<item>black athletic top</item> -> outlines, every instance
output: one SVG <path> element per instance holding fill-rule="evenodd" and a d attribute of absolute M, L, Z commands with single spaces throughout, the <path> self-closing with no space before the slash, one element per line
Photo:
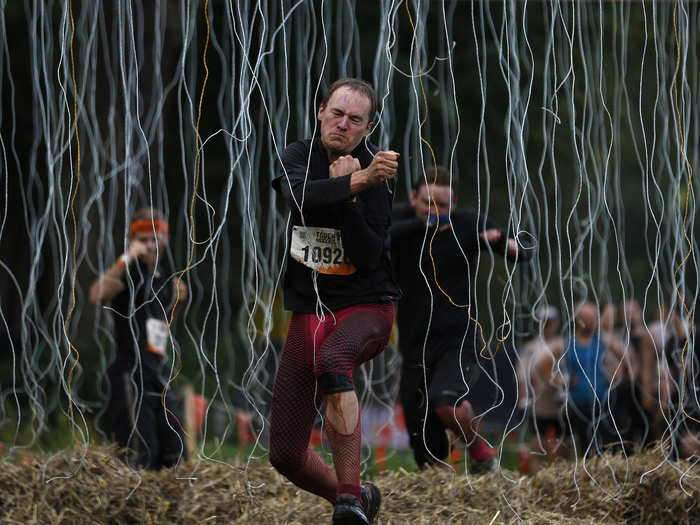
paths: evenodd
<path fill-rule="evenodd" d="M 429 338 L 435 341 L 446 337 L 462 339 L 469 324 L 469 317 L 466 308 L 456 308 L 437 286 L 430 255 L 430 242 L 435 227 L 430 226 L 426 235 L 426 219 L 416 217 L 414 208 L 407 203 L 395 205 L 391 230 L 392 246 L 392 258 L 397 279 L 403 294 L 398 306 L 397 316 L 400 347 L 406 362 L 421 355 L 430 313 L 432 291 L 432 314 Z M 457 209 L 451 214 L 452 227 L 436 233 L 432 243 L 432 254 L 436 269 L 438 283 L 457 305 L 471 305 L 470 316 L 476 319 L 475 295 L 470 277 L 474 271 L 477 253 L 485 243 L 478 238 L 479 233 L 498 226 L 472 210 Z M 500 242 L 490 244 L 494 251 L 505 253 L 507 240 L 504 234 Z M 421 267 L 428 280 L 427 286 L 421 272 Z M 421 260 L 421 248 L 425 237 L 425 243 Z M 469 335 L 464 344 L 472 344 Z M 478 335 L 471 331 L 471 339 Z M 518 261 L 526 258 L 519 254 Z"/>
<path fill-rule="evenodd" d="M 171 347 L 167 329 L 172 298 L 172 283 L 164 277 L 162 270 L 157 269 L 155 274 L 150 272 L 149 268 L 141 262 L 135 262 L 129 265 L 128 274 L 124 276 L 125 289 L 112 299 L 111 306 L 114 310 L 114 314 L 117 344 L 117 355 L 113 365 L 127 369 L 133 369 L 139 353 L 144 375 L 160 376 L 165 361 L 166 349 Z M 133 281 L 133 295 L 129 280 Z M 133 296 L 133 306 L 129 303 Z"/>
<path fill-rule="evenodd" d="M 322 302 L 333 311 L 356 304 L 396 300 L 401 296 L 392 276 L 389 234 L 394 184 L 393 180 L 370 187 L 357 195 L 356 202 L 352 202 L 350 191 L 350 175 L 330 179 L 328 155 L 319 139 L 293 142 L 282 152 L 279 176 L 272 181 L 273 188 L 282 192 L 291 209 L 291 224 L 288 233 L 288 245 L 284 283 L 284 303 L 287 310 L 305 313 L 315 313 L 318 297 L 314 288 L 313 275 L 316 270 L 318 293 Z M 365 168 L 371 163 L 376 147 L 363 142 L 351 154 Z"/>

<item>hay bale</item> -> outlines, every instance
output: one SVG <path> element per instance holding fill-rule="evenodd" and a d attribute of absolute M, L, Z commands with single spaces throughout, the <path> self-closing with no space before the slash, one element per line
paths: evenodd
<path fill-rule="evenodd" d="M 251 466 L 192 460 L 175 468 L 156 472 L 132 472 L 107 449 L 92 449 L 85 454 L 63 454 L 33 461 L 16 463 L 4 458 L 0 461 L 0 523 L 43 524 L 256 524 L 313 524 L 330 522 L 331 506 L 323 500 L 298 489 L 276 473 L 263 458 L 253 460 Z M 384 494 L 378 524 L 499 523 L 583 523 L 688 524 L 700 522 L 698 467 L 683 463 L 664 462 L 660 456 L 648 453 L 627 459 L 612 455 L 592 458 L 585 463 L 558 462 L 529 478 L 507 471 L 482 476 L 462 475 L 443 469 L 431 469 L 423 472 L 387 471 L 373 479 Z"/>

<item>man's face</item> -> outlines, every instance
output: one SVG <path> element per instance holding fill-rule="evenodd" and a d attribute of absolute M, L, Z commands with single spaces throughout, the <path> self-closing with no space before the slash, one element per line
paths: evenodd
<path fill-rule="evenodd" d="M 548 338 L 552 338 L 558 335 L 560 328 L 560 323 L 558 319 L 553 319 L 545 322 L 543 329 L 543 336 L 548 339 Z"/>
<path fill-rule="evenodd" d="M 598 329 L 599 323 L 599 312 L 597 307 L 594 303 L 585 302 L 578 306 L 575 316 L 576 326 L 577 333 L 588 335 L 593 334 Z"/>
<path fill-rule="evenodd" d="M 342 86 L 333 92 L 326 105 L 319 108 L 318 114 L 321 130 L 321 141 L 331 155 L 339 156 L 351 153 L 360 143 L 370 130 L 371 124 L 369 117 L 371 102 L 366 96 L 346 86 Z"/>
<path fill-rule="evenodd" d="M 454 208 L 455 202 L 454 192 L 449 186 L 430 184 L 420 186 L 419 190 L 411 190 L 410 204 L 414 207 L 417 218 L 425 218 L 429 215 L 436 215 L 441 214 L 448 215 L 451 203 Z"/>
<path fill-rule="evenodd" d="M 641 309 L 639 305 L 640 304 L 633 300 L 627 300 L 624 305 L 625 317 L 628 323 L 633 324 L 640 323 L 642 320 L 642 314 Z"/>
<path fill-rule="evenodd" d="M 617 311 L 614 305 L 606 305 L 603 309 L 600 315 L 600 326 L 602 331 L 607 332 L 612 331 L 615 327 L 617 316 Z"/>

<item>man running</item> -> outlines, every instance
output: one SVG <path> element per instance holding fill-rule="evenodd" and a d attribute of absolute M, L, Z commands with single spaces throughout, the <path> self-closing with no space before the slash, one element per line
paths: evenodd
<path fill-rule="evenodd" d="M 403 358 L 400 392 L 410 443 L 419 469 L 442 461 L 448 456 L 449 446 L 446 429 L 467 443 L 474 473 L 496 469 L 493 451 L 473 430 L 472 421 L 474 415 L 472 405 L 467 398 L 468 380 L 476 366 L 477 355 L 482 346 L 482 338 L 476 323 L 475 293 L 470 278 L 479 250 L 489 247 L 514 259 L 525 260 L 514 239 L 510 239 L 492 222 L 472 210 L 456 209 L 456 197 L 449 172 L 443 167 L 428 167 L 411 192 L 410 202 L 395 207 L 392 231 L 392 260 L 403 296 L 398 306 L 399 345 Z"/>
<path fill-rule="evenodd" d="M 359 404 L 353 381 L 353 370 L 385 349 L 392 327 L 395 301 L 400 294 L 392 278 L 389 238 L 394 173 L 398 166 L 398 153 L 378 150 L 365 139 L 372 126 L 378 99 L 372 87 L 361 79 L 340 79 L 331 85 L 319 108 L 320 137 L 291 143 L 282 153 L 279 177 L 273 181 L 273 187 L 282 193 L 291 210 L 284 288 L 285 308 L 293 312 L 275 380 L 270 419 L 270 461 L 277 470 L 298 486 L 334 503 L 333 524 L 370 523 L 379 511 L 380 491 L 372 484 L 360 484 L 360 461 L 361 437 Z M 332 452 L 334 471 L 309 444 L 312 429 L 320 404 L 325 401 L 325 427 Z"/>

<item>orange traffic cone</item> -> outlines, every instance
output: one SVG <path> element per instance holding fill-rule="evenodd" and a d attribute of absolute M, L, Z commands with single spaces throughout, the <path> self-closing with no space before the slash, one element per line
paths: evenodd
<path fill-rule="evenodd" d="M 250 415 L 246 412 L 242 410 L 239 410 L 236 415 L 236 420 L 238 444 L 239 447 L 244 447 L 248 444 L 254 441 L 253 433 L 251 427 L 251 422 Z"/>
<path fill-rule="evenodd" d="M 531 466 L 531 461 L 529 448 L 525 444 L 521 444 L 518 451 L 519 453 L 519 465 L 521 474 L 529 475 L 532 469 Z"/>
<path fill-rule="evenodd" d="M 461 448 L 457 446 L 453 446 L 452 448 L 449 456 L 450 464 L 455 465 L 456 465 L 461 462 L 462 456 L 462 452 Z"/>
<path fill-rule="evenodd" d="M 378 470 L 384 470 L 386 467 L 386 459 L 387 449 L 386 445 L 383 443 L 378 446 L 374 449 L 375 457 L 375 463 Z"/>

